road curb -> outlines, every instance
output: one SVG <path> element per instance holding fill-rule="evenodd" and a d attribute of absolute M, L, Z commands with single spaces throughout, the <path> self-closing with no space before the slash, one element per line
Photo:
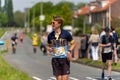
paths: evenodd
<path fill-rule="evenodd" d="M 72 62 L 84 65 L 93 67 L 101 69 L 101 66 L 98 66 L 93 64 L 85 63 L 81 61 L 75 60 L 77 61 L 72 61 Z M 120 70 L 112 69 L 112 71 L 120 72 Z M 106 67 L 106 69 L 107 69 L 107 68 Z"/>

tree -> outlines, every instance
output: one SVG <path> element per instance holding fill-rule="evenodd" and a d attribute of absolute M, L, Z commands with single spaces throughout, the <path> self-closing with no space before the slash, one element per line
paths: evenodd
<path fill-rule="evenodd" d="M 70 2 L 63 1 L 55 5 L 55 11 L 56 15 L 59 15 L 63 17 L 64 19 L 64 25 L 72 25 L 72 9 L 74 6 L 74 4 Z M 59 10 L 58 11 L 58 9 L 59 9 Z"/>
<path fill-rule="evenodd" d="M 1 0 L 0 1 L 0 13 L 2 11 L 1 4 Z"/>
<path fill-rule="evenodd" d="M 9 26 L 13 26 L 14 25 L 14 21 L 13 10 L 13 5 L 12 0 L 5 0 L 4 12 L 5 12 L 8 18 L 8 24 Z"/>
<path fill-rule="evenodd" d="M 62 16 L 64 19 L 64 25 L 62 26 L 67 25 L 72 25 L 72 23 L 73 15 L 72 17 L 74 10 L 73 10 L 76 6 L 77 8 L 78 9 L 84 5 L 84 3 L 82 3 L 79 5 L 75 5 L 71 2 L 66 1 L 62 1 L 56 4 L 54 4 L 50 2 L 42 2 L 43 5 L 43 15 L 45 15 L 45 20 L 43 22 L 43 27 L 46 27 L 48 24 L 49 26 L 52 18 L 52 16 L 57 15 Z M 35 26 L 37 29 L 38 30 L 39 30 L 38 28 L 40 27 L 40 20 L 39 20 L 41 5 L 40 7 L 41 3 L 41 2 L 36 4 L 30 9 L 30 19 L 29 17 L 30 21 L 30 25 L 32 25 L 33 20 L 35 20 Z M 75 18 L 75 23 L 74 27 L 75 26 L 74 28 L 79 28 L 79 31 L 82 31 L 83 25 L 83 20 L 84 16 L 80 17 L 79 16 L 76 20 Z M 35 16 L 33 19 L 33 13 L 34 11 L 33 11 L 35 9 Z"/>
<path fill-rule="evenodd" d="M 5 4 L 3 8 L 3 12 L 6 13 L 7 13 L 7 12 L 8 0 L 5 0 Z"/>
<path fill-rule="evenodd" d="M 24 27 L 25 18 L 25 14 L 23 12 L 17 11 L 14 13 L 14 18 L 16 25 L 17 26 Z"/>
<path fill-rule="evenodd" d="M 71 9 L 74 5 L 73 3 L 69 2 L 61 2 L 55 5 L 54 5 L 50 2 L 43 2 L 43 13 L 45 16 L 45 20 L 43 21 L 43 25 L 44 27 L 49 24 L 50 24 L 50 22 L 52 18 L 53 15 L 59 15 L 63 17 L 65 21 L 65 24 L 63 25 L 71 25 L 72 18 L 72 14 Z M 39 27 L 40 25 L 40 20 L 39 20 L 41 3 L 39 3 L 35 5 L 31 8 L 30 13 L 30 20 L 32 25 L 32 21 L 35 20 L 36 25 L 35 23 L 35 25 Z M 33 11 L 35 8 L 35 18 L 34 20 L 32 16 L 33 15 Z"/>
<path fill-rule="evenodd" d="M 8 22 L 7 15 L 3 14 L 5 13 L 0 12 L 0 26 L 6 26 L 7 22 Z"/>

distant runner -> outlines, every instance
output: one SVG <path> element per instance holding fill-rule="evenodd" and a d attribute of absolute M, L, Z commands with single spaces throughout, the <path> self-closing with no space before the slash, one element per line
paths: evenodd
<path fill-rule="evenodd" d="M 35 54 L 37 50 L 36 49 L 37 45 L 38 47 L 38 37 L 36 33 L 34 33 L 32 37 L 32 41 L 33 51 Z"/>
<path fill-rule="evenodd" d="M 14 33 L 12 37 L 11 36 L 12 48 L 13 53 L 17 52 L 16 51 L 17 41 L 18 40 L 17 33 Z"/>
<path fill-rule="evenodd" d="M 104 35 L 100 38 L 100 42 L 99 46 L 102 47 L 102 55 L 101 53 L 102 57 L 102 69 L 101 80 L 104 80 L 105 76 L 104 72 L 106 63 L 108 60 L 108 72 L 107 70 L 108 74 L 107 75 L 108 79 L 106 80 L 112 80 L 111 74 L 112 66 L 112 56 L 113 52 L 116 48 L 114 38 L 110 35 L 110 31 L 109 27 L 105 27 L 104 31 L 105 29 L 105 35 Z"/>
<path fill-rule="evenodd" d="M 23 41 L 24 35 L 23 33 L 20 33 L 19 37 L 20 43 L 20 45 L 23 45 Z"/>

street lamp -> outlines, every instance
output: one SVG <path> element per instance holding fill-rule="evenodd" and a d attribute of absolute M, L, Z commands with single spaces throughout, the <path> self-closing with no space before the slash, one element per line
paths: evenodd
<path fill-rule="evenodd" d="M 45 16 L 43 14 L 43 2 L 41 0 L 40 7 L 40 15 L 39 20 L 40 18 L 40 32 L 42 32 L 43 22 L 45 18 Z"/>

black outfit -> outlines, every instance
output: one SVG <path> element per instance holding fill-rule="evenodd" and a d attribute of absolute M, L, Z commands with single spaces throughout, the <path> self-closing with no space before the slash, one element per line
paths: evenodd
<path fill-rule="evenodd" d="M 114 47 L 113 46 L 115 42 L 114 38 L 110 35 L 110 36 L 103 35 L 101 38 L 101 42 L 102 44 L 106 44 L 111 43 L 111 45 L 109 46 L 102 47 L 102 62 L 104 62 L 104 63 L 108 60 L 112 60 L 112 55 Z"/>
<path fill-rule="evenodd" d="M 16 39 L 17 41 L 18 37 L 14 36 L 12 37 L 11 38 L 12 42 L 12 46 L 17 45 Z"/>
<path fill-rule="evenodd" d="M 73 39 L 69 32 L 65 30 L 61 30 L 61 32 L 58 38 L 58 40 L 55 36 L 55 32 L 54 31 L 49 34 L 48 37 L 48 44 L 50 44 L 53 49 L 52 57 L 52 61 L 53 75 L 58 76 L 59 75 L 63 75 L 70 74 L 70 62 L 67 58 L 68 46 L 68 42 L 71 42 Z M 62 51 L 60 54 L 61 55 L 56 55 L 55 51 L 56 53 L 56 48 L 60 48 L 58 47 L 65 47 L 63 48 L 64 50 L 64 55 Z"/>

